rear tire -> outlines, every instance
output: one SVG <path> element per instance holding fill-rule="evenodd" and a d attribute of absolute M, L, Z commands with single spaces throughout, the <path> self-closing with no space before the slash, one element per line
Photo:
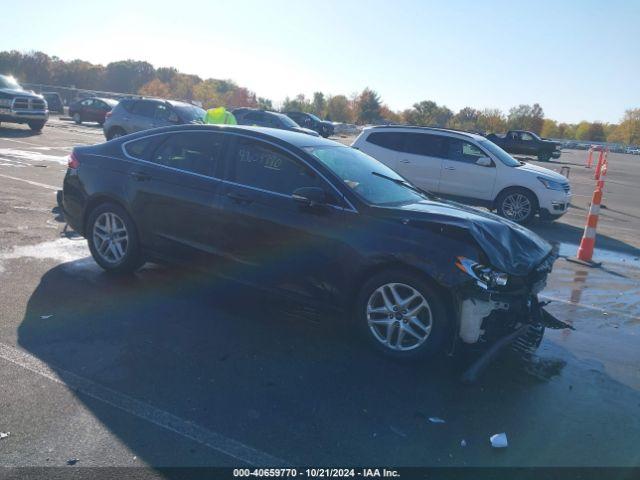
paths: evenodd
<path fill-rule="evenodd" d="M 34 131 L 38 132 L 42 130 L 46 122 L 44 121 L 31 121 L 27 123 L 29 124 L 28 125 L 32 131 Z"/>
<path fill-rule="evenodd" d="M 112 203 L 105 203 L 98 206 L 90 213 L 85 230 L 90 250 L 94 259 L 105 271 L 115 273 L 132 273 L 144 264 L 139 243 L 136 226 L 129 214 L 119 205 Z"/>
<path fill-rule="evenodd" d="M 390 269 L 374 276 L 365 283 L 358 294 L 355 306 L 355 316 L 356 326 L 360 333 L 372 346 L 386 355 L 398 359 L 412 359 L 428 357 L 443 351 L 450 325 L 446 314 L 447 310 L 435 288 L 424 278 L 412 272 L 399 269 Z M 415 300 L 408 301 L 413 295 Z"/>
<path fill-rule="evenodd" d="M 496 200 L 496 209 L 498 214 L 503 217 L 520 224 L 527 224 L 533 219 L 538 210 L 538 204 L 537 199 L 532 192 L 523 188 L 514 188 L 503 191 Z"/>

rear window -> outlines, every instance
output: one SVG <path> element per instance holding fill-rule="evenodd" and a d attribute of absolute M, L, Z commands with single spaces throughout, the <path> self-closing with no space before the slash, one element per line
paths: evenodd
<path fill-rule="evenodd" d="M 128 142 L 124 145 L 124 149 L 127 154 L 131 157 L 138 159 L 145 160 L 149 160 L 150 154 L 154 147 L 163 137 L 156 135 L 157 136 L 147 137 L 141 139 Z"/>
<path fill-rule="evenodd" d="M 126 111 L 131 113 L 135 102 L 132 100 L 121 100 L 118 105 L 119 106 L 125 109 Z"/>
<path fill-rule="evenodd" d="M 137 101 L 133 107 L 132 112 L 137 115 L 153 118 L 157 107 L 159 102 L 145 101 Z"/>

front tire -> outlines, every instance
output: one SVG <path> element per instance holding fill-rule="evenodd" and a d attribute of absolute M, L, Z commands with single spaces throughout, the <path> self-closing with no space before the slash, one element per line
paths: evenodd
<path fill-rule="evenodd" d="M 28 125 L 32 131 L 34 131 L 38 132 L 42 130 L 46 122 L 44 121 L 30 121 L 32 122 L 28 122 Z"/>
<path fill-rule="evenodd" d="M 526 224 L 530 222 L 538 211 L 538 203 L 534 194 L 526 189 L 520 188 L 512 188 L 501 193 L 496 201 L 496 209 L 498 214 L 510 220 L 520 224 Z"/>
<path fill-rule="evenodd" d="M 74 122 L 78 125 L 81 125 L 82 123 L 82 119 L 80 114 L 75 112 L 72 118 Z"/>
<path fill-rule="evenodd" d="M 144 262 L 141 253 L 136 227 L 132 219 L 124 209 L 118 205 L 111 203 L 104 203 L 95 208 L 89 216 L 85 230 L 90 250 L 95 261 L 107 272 L 120 273 L 130 273 L 141 267 Z"/>
<path fill-rule="evenodd" d="M 376 275 L 364 284 L 357 297 L 355 317 L 357 327 L 361 334 L 372 346 L 386 355 L 398 359 L 413 359 L 431 356 L 442 351 L 449 326 L 445 305 L 433 286 L 418 274 L 398 269 L 392 269 Z"/>
<path fill-rule="evenodd" d="M 537 155 L 538 160 L 541 162 L 546 162 L 550 161 L 551 157 L 551 154 L 547 152 L 542 152 Z"/>

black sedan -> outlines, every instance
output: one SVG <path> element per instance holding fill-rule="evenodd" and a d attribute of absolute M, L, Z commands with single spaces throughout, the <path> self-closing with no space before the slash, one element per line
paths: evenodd
<path fill-rule="evenodd" d="M 64 181 L 63 207 L 68 224 L 87 239 L 95 261 L 108 272 L 132 272 L 148 261 L 190 263 L 206 269 L 224 282 L 230 279 L 332 310 L 340 310 L 373 345 L 390 355 L 404 359 L 454 349 L 457 344 L 484 344 L 521 335 L 532 349 L 540 343 L 548 314 L 538 305 L 537 296 L 555 259 L 549 244 L 528 230 L 499 217 L 456 204 L 445 203 L 416 188 L 392 170 L 362 152 L 325 139 L 282 130 L 246 127 L 183 125 L 131 134 L 99 145 L 74 148 Z"/>
<path fill-rule="evenodd" d="M 281 113 L 250 108 L 242 108 L 233 109 L 233 113 L 239 125 L 256 126 L 287 130 L 306 134 L 319 137 L 319 133 L 309 128 L 302 127 L 289 117 Z"/>

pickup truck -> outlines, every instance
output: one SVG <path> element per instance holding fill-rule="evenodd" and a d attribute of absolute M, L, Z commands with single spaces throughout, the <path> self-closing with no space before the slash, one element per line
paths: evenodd
<path fill-rule="evenodd" d="M 0 122 L 16 123 L 21 124 L 27 123 L 32 131 L 41 131 L 49 117 L 48 105 L 42 96 L 38 95 L 31 91 L 24 90 L 12 76 L 0 75 Z"/>
<path fill-rule="evenodd" d="M 544 139 L 532 132 L 520 130 L 512 130 L 504 134 L 490 134 L 485 137 L 509 153 L 536 156 L 539 161 L 548 161 L 552 158 L 556 159 L 560 157 L 561 153 L 560 149 L 561 145 L 560 143 Z"/>

